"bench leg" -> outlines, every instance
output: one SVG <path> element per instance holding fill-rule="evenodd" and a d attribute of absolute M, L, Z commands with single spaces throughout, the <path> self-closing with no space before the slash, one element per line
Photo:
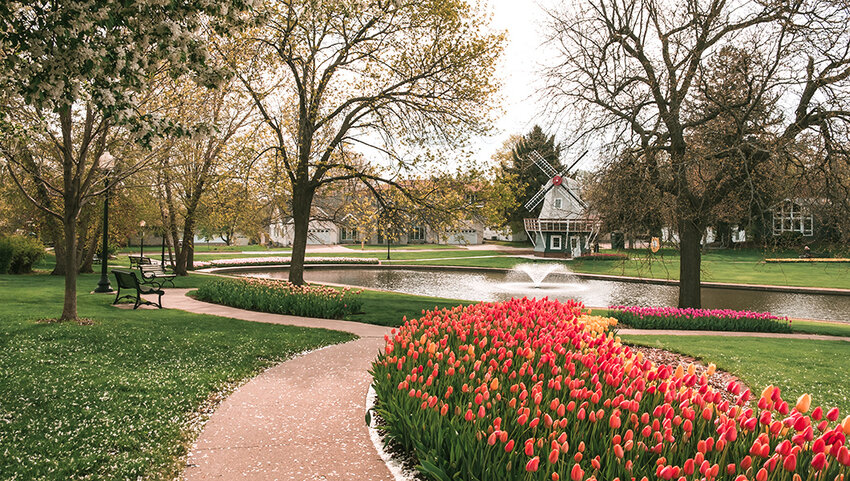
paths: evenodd
<path fill-rule="evenodd" d="M 141 294 L 137 289 L 136 302 L 135 300 L 134 310 L 137 309 L 142 302 L 141 295 Z"/>
<path fill-rule="evenodd" d="M 158 293 L 158 298 L 157 305 L 159 309 L 163 309 L 161 300 L 162 294 L 160 293 Z"/>
<path fill-rule="evenodd" d="M 120 297 L 120 285 L 119 285 L 116 293 L 116 297 L 113 303 L 111 304 L 116 305 Z"/>

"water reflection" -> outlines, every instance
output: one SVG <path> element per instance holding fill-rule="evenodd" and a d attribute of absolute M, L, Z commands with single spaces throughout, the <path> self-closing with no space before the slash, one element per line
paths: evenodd
<path fill-rule="evenodd" d="M 411 294 L 469 300 L 491 301 L 506 300 L 512 297 L 547 297 L 560 300 L 573 299 L 579 300 L 590 306 L 626 305 L 671 306 L 677 303 L 677 287 L 669 286 L 598 280 L 586 280 L 563 273 L 552 273 L 536 288 L 526 275 L 520 272 L 490 272 L 428 271 L 408 269 L 307 269 L 304 275 L 309 282 L 343 284 L 388 290 Z M 799 294 L 711 288 L 702 288 L 703 308 L 727 308 L 739 310 L 766 311 L 790 317 L 850 321 L 850 296 Z M 247 276 L 287 279 L 286 269 L 253 269 L 239 273 Z"/>

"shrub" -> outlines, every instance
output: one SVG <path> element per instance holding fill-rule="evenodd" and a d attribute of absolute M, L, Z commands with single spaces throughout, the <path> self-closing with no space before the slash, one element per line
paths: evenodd
<path fill-rule="evenodd" d="M 623 344 L 606 329 L 614 320 L 583 315 L 581 304 L 545 300 L 514 299 L 503 303 L 485 303 L 425 313 L 385 337 L 385 350 L 372 365 L 378 413 L 383 419 L 386 434 L 416 456 L 427 479 L 528 480 L 542 481 L 627 480 L 741 480 L 844 479 L 850 462 L 845 436 L 850 433 L 850 415 L 840 423 L 838 409 L 809 409 L 810 397 L 804 397 L 793 407 L 782 399 L 780 389 L 769 386 L 756 401 L 749 390 L 734 382 L 729 384 L 726 395 L 709 384 L 715 366 L 699 374 L 692 366 L 658 366 Z"/>
<path fill-rule="evenodd" d="M 334 319 L 343 319 L 346 315 L 361 312 L 362 301 L 359 297 L 360 291 L 352 291 L 349 287 L 339 290 L 324 286 L 297 286 L 286 281 L 263 279 L 220 279 L 203 284 L 196 292 L 196 298 L 205 301 L 250 310 L 281 314 Z"/>
<path fill-rule="evenodd" d="M 38 240 L 30 237 L 22 236 L 12 236 L 4 238 L 0 238 L 0 273 L 21 274 L 32 272 L 32 266 L 44 257 L 45 251 L 44 245 Z"/>
<path fill-rule="evenodd" d="M 612 306 L 609 311 L 609 315 L 625 325 L 638 329 L 706 330 L 749 332 L 791 332 L 791 323 L 787 317 L 779 317 L 766 312 L 737 311 L 726 309 L 701 309 L 662 307 Z"/>
<path fill-rule="evenodd" d="M 10 241 L 6 238 L 0 237 L 0 274 L 4 274 L 8 273 L 11 264 L 14 251 Z"/>

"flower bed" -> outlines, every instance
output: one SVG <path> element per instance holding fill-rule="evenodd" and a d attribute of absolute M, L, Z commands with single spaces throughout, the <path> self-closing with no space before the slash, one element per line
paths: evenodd
<path fill-rule="evenodd" d="M 628 260 L 628 255 L 619 253 L 589 253 L 580 255 L 576 260 L 600 260 L 621 261 Z"/>
<path fill-rule="evenodd" d="M 737 383 L 728 385 L 734 401 L 725 400 L 707 383 L 714 366 L 700 376 L 690 367 L 657 366 L 618 341 L 607 329 L 616 320 L 583 315 L 580 303 L 517 299 L 501 303 L 485 303 L 426 313 L 419 319 L 410 320 L 386 338 L 386 348 L 373 364 L 374 386 L 386 434 L 417 457 L 422 471 L 428 479 L 623 481 L 631 479 L 781 480 L 815 479 L 832 481 L 850 473 L 850 456 L 845 439 L 850 430 L 850 415 L 840 423 L 838 409 L 808 411 L 810 398 L 803 397 L 794 409 L 782 399 L 779 388 L 768 387 L 757 401 Z"/>
<path fill-rule="evenodd" d="M 201 268 L 224 267 L 258 266 L 277 265 L 288 265 L 291 261 L 291 257 L 258 257 L 254 258 L 241 258 L 221 259 L 209 261 L 195 261 L 193 266 L 197 269 Z M 306 264 L 379 264 L 378 258 L 359 258 L 337 257 L 308 257 L 304 259 Z"/>
<path fill-rule="evenodd" d="M 765 259 L 765 263 L 850 263 L 850 258 L 825 258 L 811 257 L 809 258 L 769 258 Z"/>
<path fill-rule="evenodd" d="M 609 315 L 623 324 L 636 329 L 709 330 L 749 332 L 791 332 L 791 321 L 786 317 L 780 317 L 764 312 L 738 311 L 726 309 L 685 309 L 666 307 L 610 306 Z"/>
<path fill-rule="evenodd" d="M 362 302 L 359 298 L 360 291 L 354 291 L 349 288 L 339 290 L 324 286 L 297 286 L 286 281 L 266 279 L 218 279 L 201 285 L 194 294 L 200 300 L 245 309 L 272 313 L 334 319 L 343 319 L 346 315 L 361 312 Z"/>

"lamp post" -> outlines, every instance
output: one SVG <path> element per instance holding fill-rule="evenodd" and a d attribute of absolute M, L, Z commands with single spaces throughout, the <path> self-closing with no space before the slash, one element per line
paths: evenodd
<path fill-rule="evenodd" d="M 140 257 L 144 257 L 144 229 L 146 225 L 146 223 L 143 219 L 139 224 L 141 230 L 140 237 Z"/>
<path fill-rule="evenodd" d="M 115 160 L 113 156 L 106 150 L 99 159 L 99 163 L 105 174 L 104 187 L 105 185 L 104 196 L 103 225 L 103 233 L 101 254 L 101 276 L 97 286 L 94 292 L 101 293 L 109 293 L 113 292 L 108 277 L 108 210 L 110 194 L 109 181 L 109 175 L 114 168 Z"/>

